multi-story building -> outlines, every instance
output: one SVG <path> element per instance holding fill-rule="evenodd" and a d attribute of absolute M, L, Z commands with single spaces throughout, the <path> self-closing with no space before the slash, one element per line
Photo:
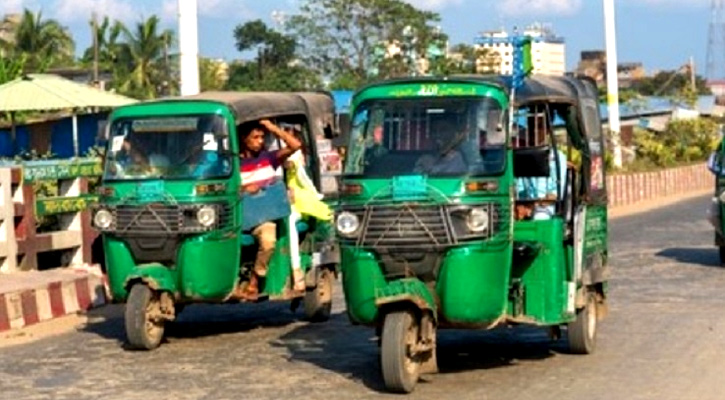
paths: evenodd
<path fill-rule="evenodd" d="M 576 74 L 586 76 L 594 79 L 597 83 L 597 85 L 603 85 L 606 78 L 606 52 L 601 50 L 589 50 L 580 52 L 580 60 L 576 70 Z"/>
<path fill-rule="evenodd" d="M 587 51 L 582 51 L 579 63 L 576 70 L 576 74 L 587 76 L 595 80 L 600 87 L 606 83 L 606 52 L 602 50 L 589 50 Z M 619 83 L 622 88 L 626 88 L 636 81 L 646 77 L 646 72 L 641 62 L 624 62 L 617 65 Z"/>
<path fill-rule="evenodd" d="M 529 36 L 532 40 L 532 48 L 533 74 L 550 75 L 564 75 L 566 71 L 565 58 L 565 40 L 561 37 L 555 35 L 549 26 L 541 24 L 535 24 L 528 27 L 521 34 L 525 36 Z M 513 74 L 513 42 L 514 36 L 503 30 L 482 32 L 475 40 L 476 49 L 483 49 L 496 54 L 499 63 L 496 72 L 504 74 Z"/>

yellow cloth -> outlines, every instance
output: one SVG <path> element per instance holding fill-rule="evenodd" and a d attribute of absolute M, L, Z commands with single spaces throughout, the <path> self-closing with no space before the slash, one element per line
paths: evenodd
<path fill-rule="evenodd" d="M 290 157 L 290 167 L 287 176 L 287 185 L 293 192 L 293 200 L 292 209 L 303 216 L 309 216 L 322 221 L 331 221 L 333 217 L 332 211 L 329 206 L 320 200 L 321 197 L 309 178 L 306 174 L 301 157 Z"/>

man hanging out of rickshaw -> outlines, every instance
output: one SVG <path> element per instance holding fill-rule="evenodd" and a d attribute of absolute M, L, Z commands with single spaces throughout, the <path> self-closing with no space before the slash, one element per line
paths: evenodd
<path fill-rule="evenodd" d="M 301 148 L 302 144 L 294 135 L 285 131 L 270 121 L 265 119 L 256 122 L 252 122 L 241 128 L 241 174 L 244 184 L 243 189 L 244 193 L 254 194 L 276 182 L 277 178 L 276 169 L 282 165 L 290 156 Z M 249 282 L 244 291 L 243 297 L 250 300 L 256 299 L 259 291 L 258 280 L 266 275 L 268 265 L 276 245 L 276 224 L 271 221 L 264 221 L 249 230 L 259 243 L 259 248 Z M 284 142 L 287 146 L 273 152 L 267 151 L 265 147 L 265 133 L 270 133 Z"/>

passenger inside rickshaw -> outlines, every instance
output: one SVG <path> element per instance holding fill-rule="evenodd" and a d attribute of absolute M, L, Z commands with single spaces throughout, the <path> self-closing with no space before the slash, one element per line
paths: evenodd
<path fill-rule="evenodd" d="M 567 163 L 566 155 L 561 150 L 565 143 L 558 144 L 554 138 L 550 114 L 544 110 L 527 110 L 528 114 L 526 118 L 527 124 L 519 127 L 519 131 L 513 142 L 515 149 L 537 148 L 548 152 L 548 176 L 534 176 L 516 177 L 516 218 L 520 220 L 525 219 L 543 220 L 552 218 L 556 214 L 557 203 L 563 199 L 566 191 Z"/>

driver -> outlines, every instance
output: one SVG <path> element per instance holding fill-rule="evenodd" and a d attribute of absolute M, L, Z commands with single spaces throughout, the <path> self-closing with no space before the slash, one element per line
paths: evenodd
<path fill-rule="evenodd" d="M 467 165 L 461 153 L 457 148 L 460 144 L 467 136 L 465 131 L 459 132 L 456 125 L 447 120 L 443 120 L 431 131 L 435 137 L 435 142 L 436 154 L 433 155 L 429 154 L 423 155 L 416 163 L 414 171 L 418 173 L 423 173 L 435 175 L 446 174 L 464 174 L 468 170 Z"/>

